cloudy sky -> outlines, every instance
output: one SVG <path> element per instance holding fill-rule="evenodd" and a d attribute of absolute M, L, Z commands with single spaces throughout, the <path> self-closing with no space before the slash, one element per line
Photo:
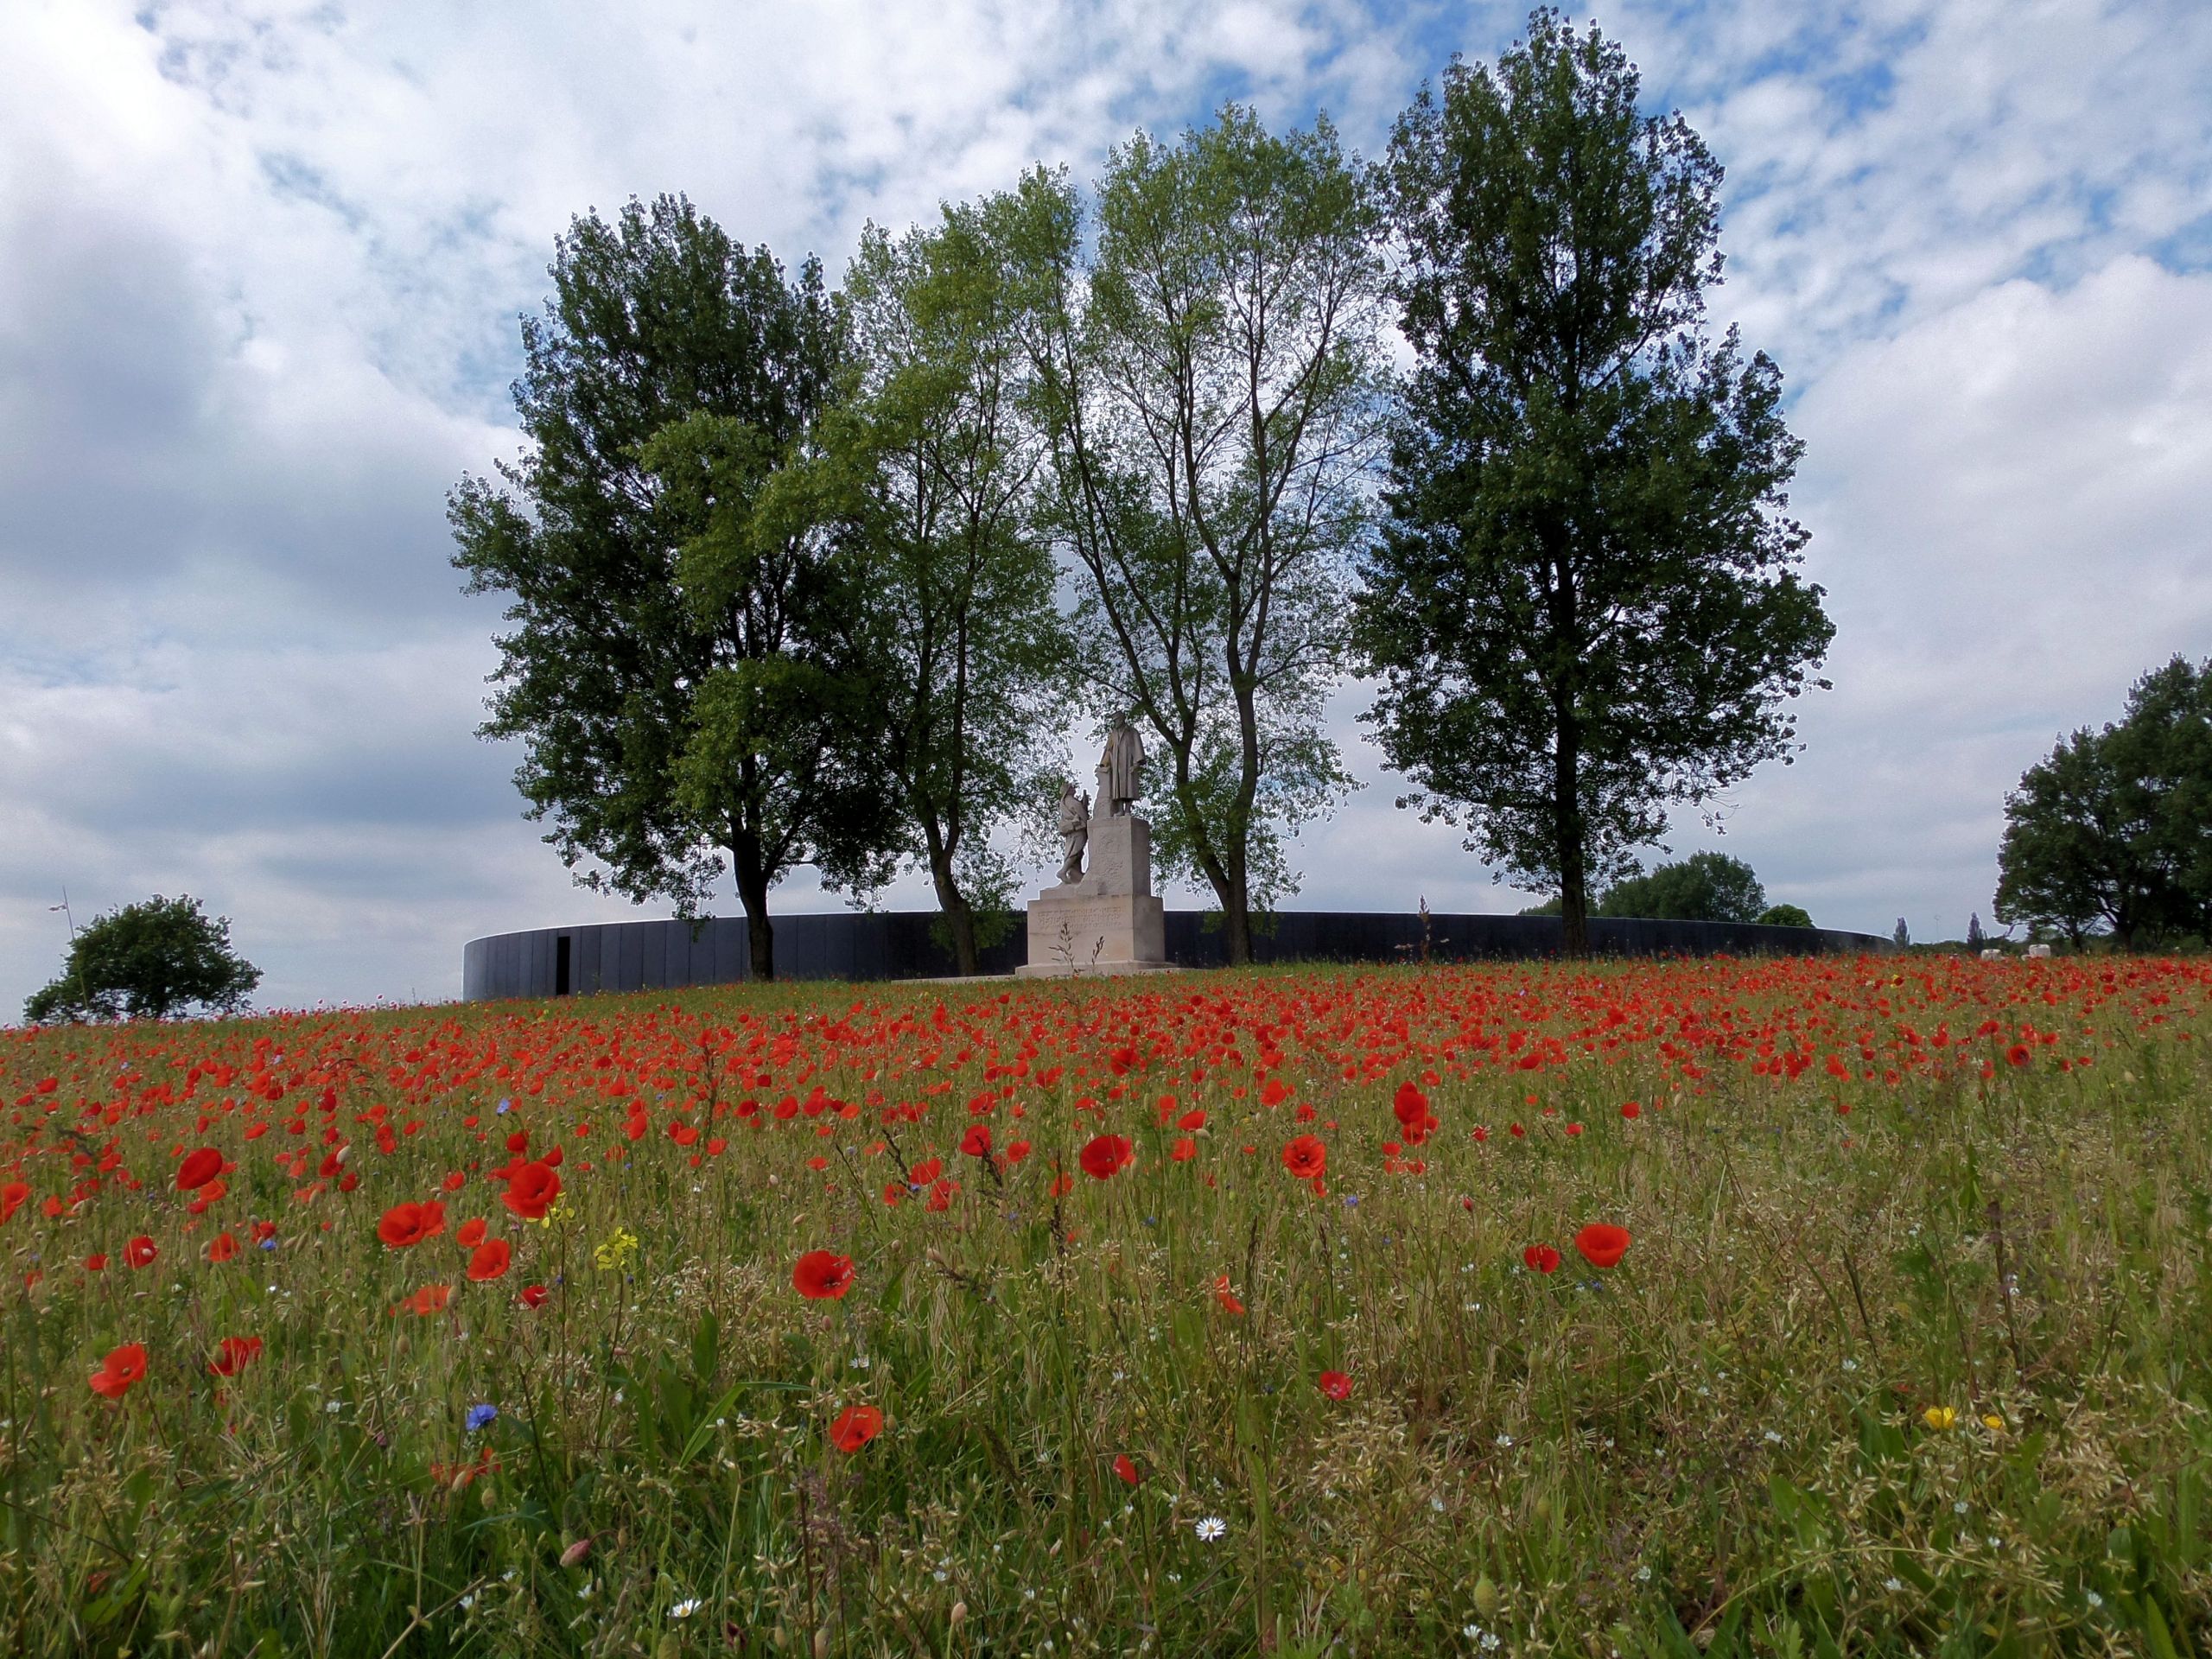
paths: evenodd
<path fill-rule="evenodd" d="M 60 965 L 64 889 L 78 918 L 155 893 L 190 892 L 227 917 L 274 1005 L 454 996 L 464 939 L 486 931 L 649 913 L 580 891 L 518 811 L 511 753 L 476 740 L 498 605 L 459 593 L 442 512 L 446 489 L 516 449 L 506 388 L 520 366 L 516 316 L 542 302 L 553 238 L 577 212 L 679 189 L 741 238 L 841 268 L 868 219 L 900 226 L 1045 159 L 1087 168 L 1133 127 L 1179 128 L 1234 96 L 1287 123 L 1325 109 L 1371 155 L 1399 108 L 1454 53 L 1491 58 L 1522 29 L 1520 5 L 1133 0 L 877 0 L 246 3 L 11 0 L 0 22 L 0 1020 Z M 2113 717 L 2133 677 L 2174 653 L 2212 655 L 2212 16 L 2202 0 L 1611 0 L 1597 16 L 1642 68 L 1649 108 L 1680 107 L 1728 168 L 1718 317 L 1781 363 L 1807 456 L 1793 499 L 1840 633 L 1795 766 L 1766 771 L 1731 798 L 1724 844 L 1826 925 L 1953 937 L 1990 907 L 2004 792 L 2064 729 Z M 1529 902 L 1403 812 L 1353 722 L 1363 699 L 1349 687 L 1337 710 L 1366 788 L 1299 846 L 1306 906 L 1504 910 Z M 803 873 L 779 892 L 786 909 L 833 908 Z M 1693 820 L 1675 849 L 1714 843 Z"/>

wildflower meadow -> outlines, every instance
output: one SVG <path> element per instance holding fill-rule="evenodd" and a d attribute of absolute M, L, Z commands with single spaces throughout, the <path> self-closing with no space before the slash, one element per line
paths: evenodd
<path fill-rule="evenodd" d="M 1 1033 L 0 1652 L 105 1654 L 1576 1655 L 2201 1654 L 2212 1611 L 2206 1493 L 2212 1465 L 2211 965 L 2193 960 L 1878 957 L 1257 971 L 1109 982 L 734 988 L 678 995 Z"/>

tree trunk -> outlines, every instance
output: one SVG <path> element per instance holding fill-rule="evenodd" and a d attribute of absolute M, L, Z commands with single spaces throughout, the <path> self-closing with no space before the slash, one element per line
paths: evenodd
<path fill-rule="evenodd" d="M 1564 957 L 1580 957 L 1589 955 L 1584 830 L 1579 805 L 1579 734 L 1571 717 L 1560 722 L 1555 750 L 1554 810 L 1558 851 L 1562 928 L 1561 950 Z"/>
<path fill-rule="evenodd" d="M 951 855 L 934 824 L 925 823 L 932 883 L 953 947 L 957 975 L 972 977 L 980 972 L 972 906 L 959 889 L 951 868 Z"/>
<path fill-rule="evenodd" d="M 768 877 L 757 849 L 746 836 L 740 834 L 730 847 L 736 887 L 747 917 L 749 954 L 749 979 L 772 982 L 775 978 L 772 925 L 768 909 Z"/>
<path fill-rule="evenodd" d="M 1249 966 L 1252 963 L 1251 921 L 1248 893 L 1241 884 L 1233 884 L 1222 894 L 1224 922 L 1230 966 Z"/>

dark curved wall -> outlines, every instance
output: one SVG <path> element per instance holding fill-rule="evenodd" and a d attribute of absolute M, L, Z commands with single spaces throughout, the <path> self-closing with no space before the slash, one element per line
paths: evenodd
<path fill-rule="evenodd" d="M 462 997 L 472 1000 L 671 988 L 746 979 L 749 946 L 743 918 L 706 918 L 699 921 L 656 920 L 534 930 L 472 939 L 464 948 Z M 931 912 L 781 915 L 773 918 L 778 976 L 793 979 L 882 980 L 952 975 L 954 962 L 931 938 Z M 1834 930 L 1592 917 L 1588 923 L 1592 949 L 1603 956 L 1796 955 L 1893 950 L 1886 938 Z M 1258 961 L 1390 962 L 1414 957 L 1422 931 L 1417 914 L 1287 912 L 1277 915 L 1274 931 L 1254 942 Z M 1440 914 L 1430 917 L 1432 957 L 1446 961 L 1547 957 L 1560 949 L 1560 923 L 1556 917 Z M 1202 912 L 1170 912 L 1166 915 L 1167 958 L 1179 966 L 1206 967 L 1226 963 L 1226 938 Z M 1008 974 L 1027 961 L 1026 932 L 1017 925 L 1012 938 L 981 953 L 984 974 Z"/>

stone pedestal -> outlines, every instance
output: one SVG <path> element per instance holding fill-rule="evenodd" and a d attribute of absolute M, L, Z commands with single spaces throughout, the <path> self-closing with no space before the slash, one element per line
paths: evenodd
<path fill-rule="evenodd" d="M 1089 867 L 1081 880 L 1051 887 L 1027 906 L 1028 961 L 1017 973 L 1024 978 L 1166 971 L 1164 903 L 1151 893 L 1148 826 L 1136 817 L 1101 817 L 1090 821 L 1088 848 Z"/>

